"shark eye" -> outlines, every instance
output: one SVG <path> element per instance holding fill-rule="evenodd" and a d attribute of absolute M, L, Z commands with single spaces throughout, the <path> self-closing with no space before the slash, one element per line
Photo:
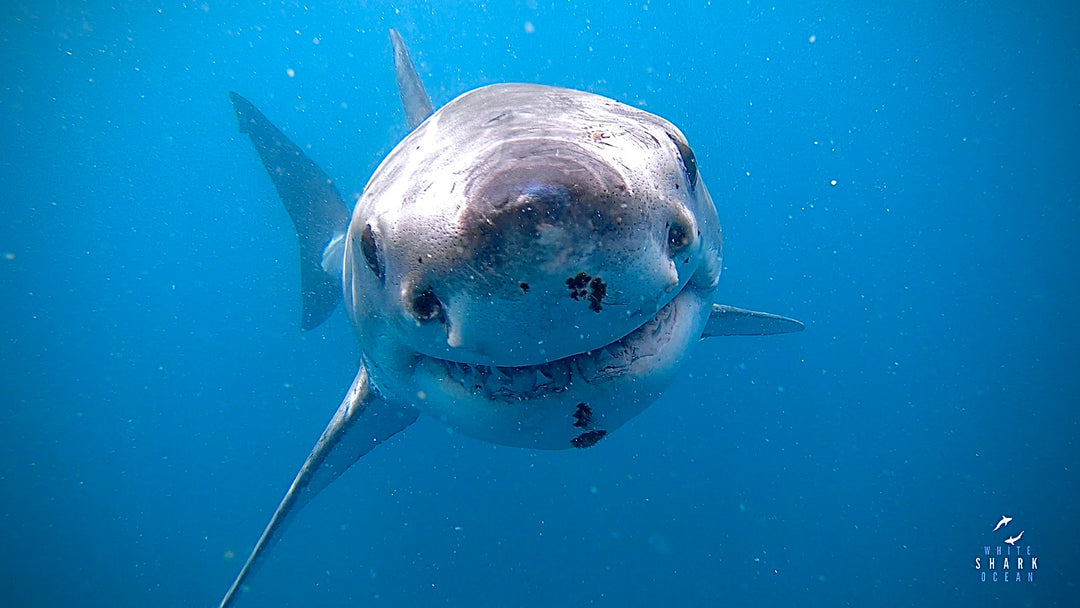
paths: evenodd
<path fill-rule="evenodd" d="M 384 275 L 383 267 L 379 259 L 375 235 L 370 224 L 367 224 L 362 232 L 360 240 L 362 254 L 369 267 L 378 278 L 382 279 Z"/>
<path fill-rule="evenodd" d="M 413 313 L 416 318 L 421 321 L 426 321 L 442 317 L 443 313 L 441 303 L 430 287 L 418 292 L 414 295 L 410 304 Z"/>
<path fill-rule="evenodd" d="M 693 190 L 696 184 L 698 173 L 696 159 L 694 153 L 686 141 L 679 137 L 669 134 L 670 138 L 676 146 L 680 156 L 680 160 L 690 188 Z"/>

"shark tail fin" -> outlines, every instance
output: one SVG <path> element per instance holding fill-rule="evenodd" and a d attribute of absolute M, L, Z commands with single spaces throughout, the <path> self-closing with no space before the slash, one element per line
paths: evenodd
<path fill-rule="evenodd" d="M 300 243 L 302 296 L 302 314 L 301 329 L 306 331 L 317 327 L 331 315 L 342 298 L 341 277 L 341 258 L 334 255 L 340 250 L 348 226 L 349 212 L 342 197 L 326 173 L 311 160 L 250 102 L 235 92 L 229 92 L 237 116 L 240 132 L 248 134 L 293 223 Z"/>
<path fill-rule="evenodd" d="M 406 113 L 407 124 L 411 130 L 433 113 L 433 107 L 414 66 L 402 37 L 395 29 L 391 29 L 389 34 L 393 47 L 396 78 L 402 103 Z"/>

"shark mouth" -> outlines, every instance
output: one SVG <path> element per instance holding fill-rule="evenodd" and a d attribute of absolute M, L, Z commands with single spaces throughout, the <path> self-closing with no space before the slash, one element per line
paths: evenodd
<path fill-rule="evenodd" d="M 662 354 L 682 325 L 693 322 L 692 315 L 680 314 L 681 304 L 688 295 L 685 291 L 662 307 L 654 317 L 625 336 L 602 347 L 541 364 L 515 367 L 470 364 L 424 356 L 427 360 L 435 362 L 443 368 L 446 380 L 459 386 L 467 392 L 495 401 L 514 402 L 533 399 L 566 391 L 575 383 L 597 384 L 616 379 L 634 372 L 646 360 Z"/>

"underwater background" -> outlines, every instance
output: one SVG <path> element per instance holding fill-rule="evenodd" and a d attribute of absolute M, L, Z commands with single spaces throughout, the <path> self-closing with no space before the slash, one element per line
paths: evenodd
<path fill-rule="evenodd" d="M 704 340 L 664 398 L 591 449 L 548 452 L 499 447 L 452 434 L 427 417 L 369 455 L 304 509 L 254 579 L 240 606 L 882 606 L 1079 605 L 1080 420 L 1080 4 L 1073 2 L 584 2 L 270 2 L 5 2 L 0 8 L 0 602 L 4 606 L 216 606 L 353 378 L 359 350 L 341 310 L 316 331 L 300 333 L 298 248 L 292 226 L 229 103 L 230 89 L 248 97 L 330 174 L 350 201 L 406 129 L 394 78 L 388 28 L 401 30 L 436 107 L 474 86 L 503 81 L 537 82 L 594 91 L 667 117 L 687 134 L 724 223 L 725 253 L 718 302 L 798 317 L 808 328 L 790 336 Z M 1025 576 L 1005 582 L 1001 562 L 989 573 L 985 555 L 1021 529 Z M 1003 514 L 1014 518 L 1006 529 L 991 532 Z"/>

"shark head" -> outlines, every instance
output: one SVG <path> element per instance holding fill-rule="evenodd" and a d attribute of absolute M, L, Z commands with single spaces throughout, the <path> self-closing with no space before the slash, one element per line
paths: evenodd
<path fill-rule="evenodd" d="M 590 93 L 536 85 L 495 85 L 471 91 L 442 108 L 415 129 L 379 166 L 354 210 L 344 249 L 345 300 L 374 373 L 411 374 L 441 418 L 470 434 L 501 443 L 519 444 L 487 421 L 468 425 L 478 414 L 461 405 L 477 390 L 477 405 L 491 399 L 521 403 L 554 398 L 568 403 L 561 415 L 569 421 L 578 403 L 589 403 L 596 384 L 635 383 L 642 403 L 666 382 L 688 344 L 700 335 L 720 270 L 721 236 L 715 208 L 699 174 L 694 154 L 680 130 L 662 118 Z M 542 433 L 516 435 L 527 445 L 547 445 Z M 554 442 L 559 448 L 571 445 L 563 432 Z"/>

